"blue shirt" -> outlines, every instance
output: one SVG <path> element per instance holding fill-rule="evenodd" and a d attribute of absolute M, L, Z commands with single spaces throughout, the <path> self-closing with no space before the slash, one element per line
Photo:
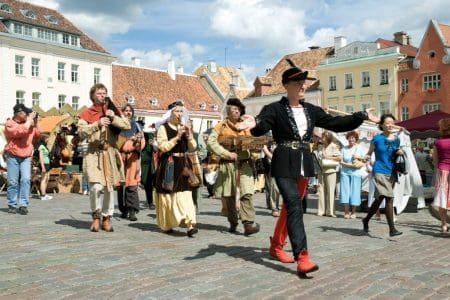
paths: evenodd
<path fill-rule="evenodd" d="M 375 158 L 375 162 L 373 166 L 373 174 L 380 174 L 391 175 L 393 171 L 394 162 L 393 160 L 394 154 L 400 147 L 400 139 L 397 137 L 391 140 L 386 138 L 384 134 L 382 133 L 375 136 L 371 141 L 371 143 L 374 147 Z"/>
<path fill-rule="evenodd" d="M 350 165 L 353 161 L 353 155 L 359 156 L 360 157 L 364 157 L 365 154 L 363 150 L 359 145 L 356 145 L 351 148 L 348 148 L 348 146 L 342 148 L 341 152 L 342 158 L 342 160 L 346 163 L 350 163 Z M 344 174 L 355 176 L 362 176 L 363 172 L 362 168 L 357 169 L 349 167 L 341 166 L 341 173 Z"/>

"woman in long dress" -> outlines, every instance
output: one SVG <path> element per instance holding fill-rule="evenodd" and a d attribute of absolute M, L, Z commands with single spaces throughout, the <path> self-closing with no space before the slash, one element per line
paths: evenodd
<path fill-rule="evenodd" d="M 157 140 L 160 156 L 157 170 L 155 175 L 156 217 L 159 226 L 165 233 L 173 233 L 173 228 L 180 227 L 186 227 L 188 237 L 191 237 L 199 231 L 195 226 L 196 222 L 196 213 L 192 195 L 192 188 L 189 184 L 188 177 L 183 175 L 183 168 L 188 165 L 185 156 L 186 152 L 192 152 L 196 150 L 197 145 L 195 141 L 190 123 L 188 121 L 187 111 L 180 100 L 169 105 L 169 110 L 163 118 L 163 124 L 158 127 L 157 132 Z M 173 160 L 173 188 L 169 189 L 163 183 L 166 167 L 170 160 Z"/>

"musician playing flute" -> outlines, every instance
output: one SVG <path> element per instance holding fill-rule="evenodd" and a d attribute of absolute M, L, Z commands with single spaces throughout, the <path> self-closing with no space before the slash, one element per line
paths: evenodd
<path fill-rule="evenodd" d="M 78 122 L 78 130 L 82 139 L 86 139 L 88 143 L 87 153 L 85 157 L 84 168 L 85 175 L 89 184 L 89 194 L 93 220 L 91 225 L 90 230 L 97 233 L 101 228 L 108 232 L 112 232 L 113 228 L 111 222 L 114 210 L 114 197 L 115 193 L 114 188 L 120 184 L 125 182 L 124 169 L 123 165 L 117 145 L 118 133 L 122 130 L 126 130 L 130 129 L 130 124 L 127 118 L 122 117 L 115 106 L 107 100 L 107 89 L 103 84 L 99 83 L 94 85 L 90 90 L 90 99 L 94 104 L 80 113 L 80 118 Z M 103 218 L 100 223 L 100 216 Z"/>
<path fill-rule="evenodd" d="M 214 187 L 216 197 L 221 198 L 224 206 L 223 213 L 225 213 L 230 224 L 229 232 L 235 233 L 238 225 L 238 213 L 244 227 L 244 233 L 246 236 L 259 232 L 259 224 L 255 223 L 255 209 L 252 202 L 252 197 L 254 193 L 253 165 L 251 155 L 249 151 L 241 151 L 238 146 L 237 142 L 239 137 L 251 137 L 249 130 L 238 130 L 235 126 L 237 122 L 241 121 L 241 115 L 245 114 L 245 107 L 238 98 L 230 98 L 226 104 L 227 117 L 216 125 L 209 136 L 207 145 L 210 151 L 220 157 L 218 175 Z M 240 207 L 238 212 L 236 203 Z"/>

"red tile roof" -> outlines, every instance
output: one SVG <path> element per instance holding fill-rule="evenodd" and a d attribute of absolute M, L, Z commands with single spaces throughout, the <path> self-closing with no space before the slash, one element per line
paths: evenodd
<path fill-rule="evenodd" d="M 442 24 L 438 24 L 439 28 L 441 31 L 444 39 L 443 41 L 444 45 L 449 46 L 450 38 L 450 25 Z"/>
<path fill-rule="evenodd" d="M 3 22 L 7 20 L 12 20 L 58 31 L 66 32 L 80 36 L 80 43 L 83 48 L 97 52 L 108 53 L 104 48 L 79 29 L 61 14 L 58 11 L 41 6 L 14 0 L 1 0 L 0 3 L 9 5 L 11 9 L 11 13 L 3 11 L 0 11 L 0 18 Z M 21 12 L 21 10 L 30 10 L 35 14 L 35 19 L 25 17 Z M 59 24 L 51 24 L 44 16 L 55 16 Z M 8 32 L 8 29 L 2 24 L 4 26 L 0 26 L 0 32 Z"/>
<path fill-rule="evenodd" d="M 282 73 L 290 67 L 286 59 L 288 58 L 292 60 L 297 66 L 304 70 L 309 70 L 309 76 L 317 78 L 316 68 L 319 64 L 322 59 L 332 55 L 334 52 L 334 47 L 328 47 L 324 48 L 320 48 L 286 55 L 265 75 L 259 77 L 254 81 L 258 80 L 265 85 L 271 85 L 264 93 L 264 95 L 271 95 L 278 94 L 286 92 L 282 85 L 281 80 Z M 254 92 L 252 92 L 250 96 L 254 96 Z M 313 82 L 308 84 L 311 85 L 315 83 Z"/>
<path fill-rule="evenodd" d="M 415 57 L 419 49 L 411 45 L 403 45 L 394 41 L 393 41 L 380 38 L 375 41 L 375 42 L 379 43 L 381 48 L 388 48 L 398 46 L 400 47 L 400 53 L 404 54 L 408 56 Z"/>
<path fill-rule="evenodd" d="M 241 71 L 233 67 L 229 67 L 219 66 L 216 67 L 216 72 L 212 73 L 208 68 L 208 66 L 203 64 L 194 70 L 193 74 L 199 76 L 205 73 L 208 74 L 217 87 L 225 98 L 230 92 L 230 85 L 233 79 L 233 75 L 239 75 L 239 80 L 238 84 L 235 88 L 235 93 L 237 97 L 241 99 L 245 97 L 251 91 L 251 87 L 248 87 L 245 81 Z"/>
<path fill-rule="evenodd" d="M 112 64 L 112 71 L 113 99 L 116 104 L 122 105 L 126 103 L 126 97 L 129 95 L 135 97 L 135 108 L 147 110 L 167 110 L 168 105 L 177 100 L 182 100 L 189 111 L 200 111 L 200 103 L 206 103 L 206 111 L 213 111 L 213 107 L 216 103 L 203 86 L 197 76 L 177 73 L 175 80 L 172 80 L 166 71 L 150 69 L 141 67 Z M 157 107 L 153 107 L 150 102 L 151 97 L 157 98 L 158 103 Z"/>

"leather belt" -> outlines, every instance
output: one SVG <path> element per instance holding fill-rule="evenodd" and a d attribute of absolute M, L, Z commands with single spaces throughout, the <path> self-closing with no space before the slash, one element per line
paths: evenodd
<path fill-rule="evenodd" d="M 278 143 L 278 146 L 288 147 L 295 150 L 298 149 L 305 149 L 309 150 L 310 148 L 310 144 L 306 142 L 296 141 L 283 141 L 285 142 Z"/>

